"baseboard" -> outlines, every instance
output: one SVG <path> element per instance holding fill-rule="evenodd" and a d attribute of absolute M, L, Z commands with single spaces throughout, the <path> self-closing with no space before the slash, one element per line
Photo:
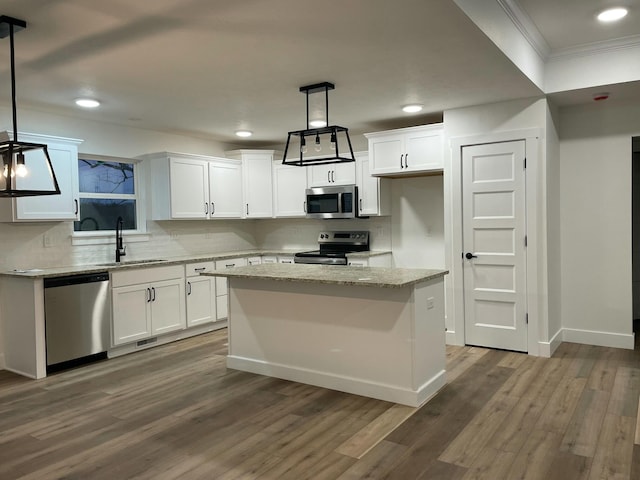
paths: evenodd
<path fill-rule="evenodd" d="M 20 370 L 4 366 L 4 370 L 5 370 L 16 374 L 22 376 L 32 379 L 37 379 L 37 377 L 30 373 L 27 373 Z"/>
<path fill-rule="evenodd" d="M 108 351 L 108 358 L 114 358 L 131 353 L 151 348 L 205 333 L 227 327 L 227 320 L 215 322 L 201 325 L 187 329 L 174 332 L 157 337 L 155 341 L 140 345 L 136 342 L 114 347 Z"/>
<path fill-rule="evenodd" d="M 227 359 L 227 367 L 233 369 L 264 375 L 349 393 L 406 405 L 414 407 L 418 407 L 433 397 L 446 384 L 446 375 L 444 370 L 440 371 L 421 386 L 415 391 L 392 385 L 382 384 L 338 375 L 331 373 L 323 372 L 280 364 L 276 364 L 248 358 L 229 355 Z"/>
<path fill-rule="evenodd" d="M 634 349 L 634 334 L 624 334 L 596 331 L 562 328 L 562 341 L 576 343 L 617 348 L 630 349 Z"/>
<path fill-rule="evenodd" d="M 455 331 L 451 331 L 447 330 L 445 333 L 445 343 L 448 345 L 455 345 L 462 346 L 465 344 L 459 342 Z"/>
<path fill-rule="evenodd" d="M 556 350 L 561 344 L 563 340 L 563 329 L 559 329 L 549 342 L 538 342 L 539 349 L 538 356 L 550 358 Z"/>

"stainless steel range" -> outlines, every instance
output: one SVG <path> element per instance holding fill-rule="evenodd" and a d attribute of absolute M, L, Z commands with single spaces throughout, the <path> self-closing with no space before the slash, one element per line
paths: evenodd
<path fill-rule="evenodd" d="M 354 252 L 369 251 L 369 231 L 344 231 L 326 232 L 320 232 L 318 238 L 319 250 L 300 252 L 295 254 L 294 259 L 294 263 L 335 265 L 347 265 L 347 254 Z"/>

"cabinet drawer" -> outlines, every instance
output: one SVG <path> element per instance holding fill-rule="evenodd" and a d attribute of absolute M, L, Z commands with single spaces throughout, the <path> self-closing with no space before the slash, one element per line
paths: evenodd
<path fill-rule="evenodd" d="M 163 266 L 148 268 L 133 269 L 124 271 L 115 271 L 111 273 L 111 284 L 113 288 L 130 285 L 175 279 L 184 278 L 184 267 L 181 265 L 174 265 L 170 266 Z"/>
<path fill-rule="evenodd" d="M 220 260 L 215 262 L 216 270 L 223 270 L 229 268 L 233 268 L 243 266 L 247 266 L 247 258 L 229 258 L 231 259 Z M 224 277 L 216 277 L 216 293 L 218 296 L 227 294 L 227 279 Z"/>
<path fill-rule="evenodd" d="M 207 262 L 202 262 L 186 264 L 185 267 L 185 273 L 187 277 L 197 276 L 201 273 L 209 273 L 215 270 L 215 261 L 209 261 Z"/>

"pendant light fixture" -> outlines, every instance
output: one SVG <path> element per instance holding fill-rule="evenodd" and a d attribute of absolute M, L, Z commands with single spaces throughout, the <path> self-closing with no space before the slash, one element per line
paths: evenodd
<path fill-rule="evenodd" d="M 0 19 L 0 38 L 10 37 L 10 64 L 13 131 L 13 140 L 9 140 L 0 142 L 0 197 L 20 197 L 61 194 L 46 145 L 42 144 L 18 141 L 17 129 L 14 34 L 26 27 L 26 21 L 2 15 Z"/>
<path fill-rule="evenodd" d="M 306 130 L 289 131 L 282 164 L 286 165 L 303 166 L 318 164 L 328 164 L 354 162 L 355 159 L 347 128 L 335 125 L 316 128 L 312 128 L 309 118 L 309 95 L 324 92 L 325 96 L 325 125 L 328 125 L 328 91 L 335 89 L 335 85 L 328 82 L 300 87 L 300 91 L 306 94 Z M 310 157 L 305 156 L 310 152 L 307 142 L 314 147 Z M 346 154 L 340 155 L 343 147 Z"/>

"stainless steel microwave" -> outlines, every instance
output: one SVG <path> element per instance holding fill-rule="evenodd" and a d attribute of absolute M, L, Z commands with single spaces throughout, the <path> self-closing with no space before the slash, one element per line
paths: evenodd
<path fill-rule="evenodd" d="M 307 218 L 327 219 L 348 218 L 353 218 L 358 217 L 358 190 L 356 185 L 346 185 L 342 186 L 337 186 L 317 187 L 306 189 L 306 206 Z"/>

